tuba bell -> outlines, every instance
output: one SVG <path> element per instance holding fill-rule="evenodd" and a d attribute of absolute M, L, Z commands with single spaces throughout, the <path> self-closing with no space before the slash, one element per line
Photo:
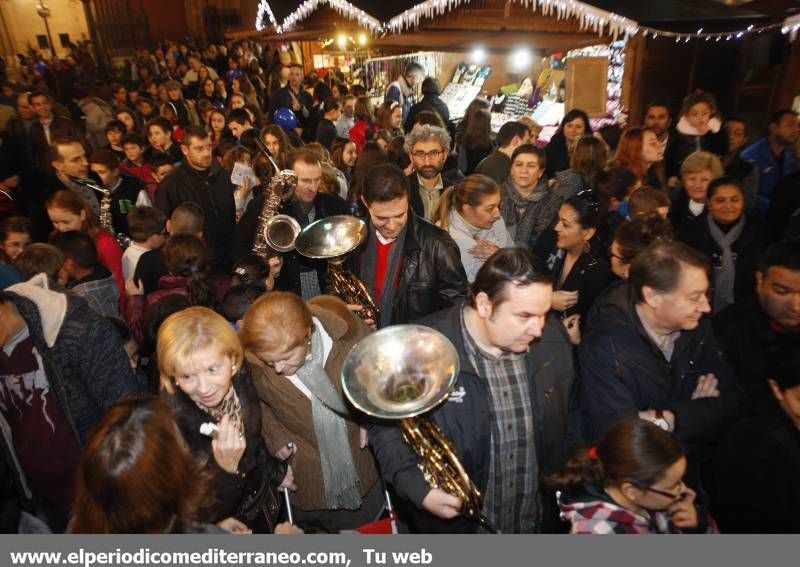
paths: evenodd
<path fill-rule="evenodd" d="M 365 320 L 372 320 L 379 324 L 379 311 L 366 285 L 353 274 L 341 268 L 347 254 L 359 246 L 367 237 L 367 226 L 362 220 L 350 215 L 336 215 L 318 220 L 305 227 L 297 238 L 296 245 L 297 252 L 310 259 L 328 259 L 329 277 L 335 294 L 348 304 L 362 304 L 362 310 L 357 312 L 358 316 Z"/>
<path fill-rule="evenodd" d="M 366 414 L 384 420 L 399 420 L 403 439 L 420 458 L 419 467 L 430 486 L 441 489 L 461 499 L 463 516 L 480 523 L 488 531 L 496 533 L 498 529 L 481 513 L 482 495 L 469 477 L 455 452 L 452 444 L 444 435 L 434 421 L 422 416 L 445 401 L 454 387 L 459 371 L 459 358 L 454 346 L 442 333 L 421 325 L 395 325 L 378 331 L 366 337 L 356 344 L 346 358 L 341 373 L 342 390 L 354 406 Z"/>

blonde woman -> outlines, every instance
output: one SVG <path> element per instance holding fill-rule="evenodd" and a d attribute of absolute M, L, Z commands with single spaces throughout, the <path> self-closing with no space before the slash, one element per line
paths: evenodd
<path fill-rule="evenodd" d="M 247 369 L 243 364 L 243 350 L 236 334 L 228 322 L 220 315 L 205 307 L 190 307 L 167 317 L 158 331 L 157 352 L 162 397 L 172 408 L 177 424 L 194 458 L 205 465 L 212 475 L 216 499 L 207 516 L 208 520 L 236 533 L 267 533 L 272 531 L 279 507 L 275 488 L 295 489 L 291 467 L 268 454 L 262 438 L 261 416 L 256 392 Z"/>

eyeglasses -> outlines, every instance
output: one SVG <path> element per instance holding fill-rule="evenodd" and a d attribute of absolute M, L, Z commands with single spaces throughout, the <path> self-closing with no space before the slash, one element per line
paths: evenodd
<path fill-rule="evenodd" d="M 411 156 L 420 161 L 426 160 L 430 158 L 431 159 L 437 159 L 445 152 L 441 150 L 433 150 L 428 152 L 420 151 L 413 152 Z"/>
<path fill-rule="evenodd" d="M 624 263 L 626 263 L 626 261 L 623 257 L 618 254 L 614 254 L 612 246 L 607 247 L 607 253 L 610 259 L 611 258 L 615 258 L 620 261 Z"/>
<path fill-rule="evenodd" d="M 658 495 L 662 496 L 671 500 L 679 500 L 683 499 L 686 494 L 684 490 L 685 486 L 681 480 L 680 489 L 677 493 L 672 493 L 653 488 L 654 487 L 647 487 L 637 486 L 642 490 L 648 491 Z"/>

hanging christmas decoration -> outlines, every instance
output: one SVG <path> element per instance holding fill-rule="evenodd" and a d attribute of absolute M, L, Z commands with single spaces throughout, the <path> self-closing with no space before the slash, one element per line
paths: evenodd
<path fill-rule="evenodd" d="M 323 5 L 327 5 L 347 19 L 357 21 L 359 25 L 369 30 L 374 34 L 383 28 L 381 22 L 364 11 L 345 0 L 306 0 L 293 12 L 286 17 L 281 24 L 277 23 L 267 0 L 261 0 L 259 6 L 259 12 L 256 23 L 256 27 L 259 31 L 264 29 L 263 16 L 264 11 L 270 16 L 270 20 L 277 33 L 284 33 L 290 29 L 299 22 L 305 19 Z"/>
<path fill-rule="evenodd" d="M 576 0 L 510 0 L 517 4 L 521 4 L 532 11 L 537 11 L 546 16 L 554 16 L 557 20 L 568 19 L 578 19 L 581 29 L 590 29 L 600 35 L 607 34 L 616 37 L 620 35 L 634 35 L 639 25 L 634 21 L 610 12 L 597 8 Z M 386 24 L 390 32 L 397 33 L 410 28 L 417 27 L 422 19 L 429 19 L 469 4 L 473 0 L 426 0 L 393 18 Z"/>
<path fill-rule="evenodd" d="M 620 36 L 629 38 L 641 34 L 645 38 L 665 38 L 674 39 L 675 43 L 687 43 L 691 40 L 718 41 L 728 41 L 779 30 L 793 41 L 800 32 L 800 14 L 789 17 L 781 23 L 774 23 L 756 27 L 753 23 L 744 29 L 715 32 L 707 32 L 701 27 L 694 33 L 663 30 L 641 25 L 630 19 L 576 0 L 509 0 L 535 12 L 561 20 L 566 19 L 576 19 L 582 30 L 590 30 L 599 35 L 610 35 L 615 39 Z M 375 35 L 382 32 L 399 33 L 419 26 L 421 21 L 443 15 L 470 4 L 474 0 L 426 0 L 394 17 L 384 24 L 364 11 L 345 0 L 307 0 L 278 24 L 268 1 L 260 0 L 255 28 L 260 31 L 265 29 L 265 15 L 278 33 L 283 33 L 310 15 L 322 5 L 327 5 L 346 18 L 355 21 Z"/>

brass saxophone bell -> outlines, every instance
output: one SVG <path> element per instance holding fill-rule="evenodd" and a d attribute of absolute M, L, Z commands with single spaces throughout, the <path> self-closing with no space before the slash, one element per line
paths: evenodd
<path fill-rule="evenodd" d="M 297 220 L 288 215 L 282 214 L 278 214 L 269 218 L 264 227 L 264 238 L 269 247 L 278 252 L 287 252 L 293 250 L 295 247 L 296 240 L 301 231 L 301 227 Z"/>

